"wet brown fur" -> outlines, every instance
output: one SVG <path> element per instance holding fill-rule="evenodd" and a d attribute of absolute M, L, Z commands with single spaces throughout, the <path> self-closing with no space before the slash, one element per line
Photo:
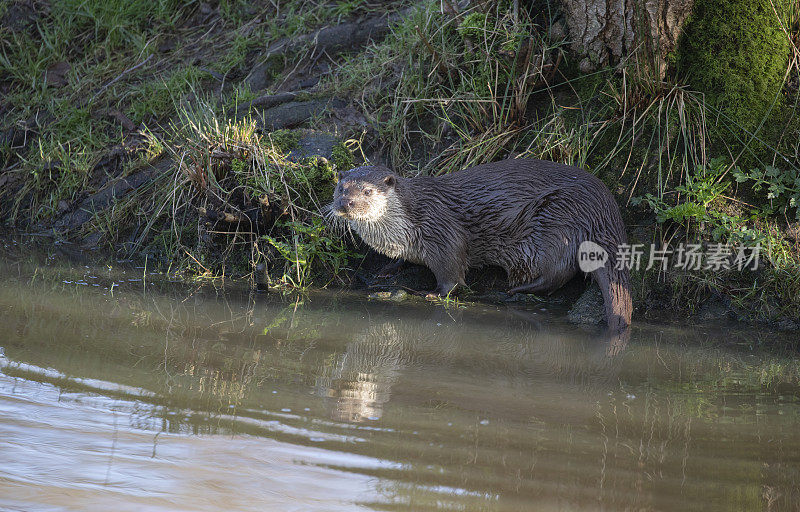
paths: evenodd
<path fill-rule="evenodd" d="M 591 240 L 608 251 L 609 260 L 604 267 L 591 273 L 602 290 L 609 328 L 623 328 L 630 324 L 632 309 L 629 271 L 614 269 L 617 247 L 627 242 L 625 230 L 616 201 L 602 182 L 582 169 L 553 162 L 530 159 L 512 159 L 482 165 L 439 177 L 401 178 L 385 167 L 362 167 L 343 174 L 332 206 L 371 247 L 388 256 L 426 265 L 433 271 L 438 283 L 436 293 L 446 294 L 464 281 L 465 271 L 472 266 L 496 265 L 505 269 L 514 292 L 545 293 L 559 288 L 579 272 L 578 247 L 584 241 Z M 378 219 L 360 220 L 348 217 L 348 203 L 353 212 L 372 205 L 377 197 L 388 201 L 384 212 Z M 370 196 L 363 196 L 363 188 L 370 188 Z"/>

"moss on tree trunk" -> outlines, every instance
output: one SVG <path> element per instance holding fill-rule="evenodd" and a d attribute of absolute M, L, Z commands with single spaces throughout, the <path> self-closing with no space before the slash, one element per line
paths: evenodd
<path fill-rule="evenodd" d="M 755 129 L 774 106 L 781 106 L 781 90 L 787 68 L 790 47 L 787 33 L 781 25 L 788 7 L 788 0 L 696 0 L 695 7 L 681 37 L 676 55 L 676 70 L 695 89 L 706 94 L 706 100 L 730 121 L 747 130 Z"/>

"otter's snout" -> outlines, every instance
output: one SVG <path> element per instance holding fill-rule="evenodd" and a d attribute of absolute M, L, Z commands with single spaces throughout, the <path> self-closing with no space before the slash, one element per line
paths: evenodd
<path fill-rule="evenodd" d="M 336 213 L 340 215 L 345 216 L 352 210 L 355 208 L 356 204 L 354 200 L 346 197 L 336 197 L 334 203 L 334 209 Z"/>

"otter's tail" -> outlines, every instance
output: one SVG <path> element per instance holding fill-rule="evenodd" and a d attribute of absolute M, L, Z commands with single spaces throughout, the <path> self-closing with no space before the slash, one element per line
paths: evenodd
<path fill-rule="evenodd" d="M 608 264 L 593 272 L 594 277 L 600 287 L 604 301 L 608 326 L 611 331 L 620 331 L 630 326 L 632 313 L 632 300 L 630 292 L 630 276 L 627 268 L 619 269 L 614 268 L 612 264 Z"/>

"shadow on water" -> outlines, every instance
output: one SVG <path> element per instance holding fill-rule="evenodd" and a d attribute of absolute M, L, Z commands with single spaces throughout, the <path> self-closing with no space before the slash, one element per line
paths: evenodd
<path fill-rule="evenodd" d="M 759 346 L 783 341 L 781 335 L 723 326 L 638 325 L 626 336 L 616 338 L 572 326 L 544 311 L 492 307 L 446 308 L 424 304 L 386 304 L 347 294 L 316 293 L 304 298 L 253 295 L 246 290 L 173 282 L 140 269 L 49 266 L 7 268 L 0 292 L 0 478 L 9 484 L 0 493 L 0 506 L 90 508 L 121 499 L 132 508 L 174 509 L 343 510 L 365 507 L 380 510 L 673 510 L 794 509 L 799 499 L 800 443 L 797 439 L 799 366 L 794 354 L 762 350 Z M 55 471 L 65 465 L 84 469 Z"/>

